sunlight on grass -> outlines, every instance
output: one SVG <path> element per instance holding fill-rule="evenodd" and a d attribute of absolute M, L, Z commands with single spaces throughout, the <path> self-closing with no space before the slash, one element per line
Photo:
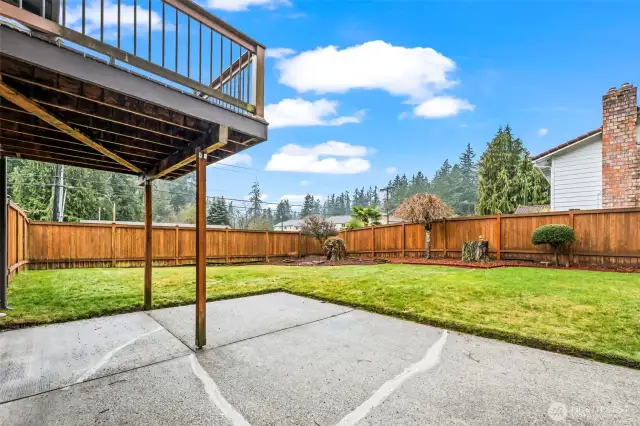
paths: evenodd
<path fill-rule="evenodd" d="M 517 341 L 531 339 L 562 348 L 640 361 L 640 274 L 630 274 L 524 268 L 508 268 L 477 270 L 432 266 L 392 265 L 328 267 L 257 266 L 211 267 L 207 269 L 207 293 L 210 300 L 281 290 L 361 307 L 370 310 L 486 335 L 495 335 Z M 143 269 L 127 269 L 83 269 L 48 271 L 28 271 L 20 274 L 12 281 L 9 291 L 9 302 L 15 309 L 0 321 L 0 328 L 14 326 L 70 320 L 142 309 Z M 170 306 L 193 303 L 195 292 L 195 270 L 191 267 L 157 268 L 153 271 L 153 307 Z"/>

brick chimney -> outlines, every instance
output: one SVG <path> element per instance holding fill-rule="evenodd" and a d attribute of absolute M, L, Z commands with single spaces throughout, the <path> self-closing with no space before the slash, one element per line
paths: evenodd
<path fill-rule="evenodd" d="M 637 88 L 631 84 L 625 83 L 618 89 L 612 88 L 603 96 L 602 173 L 602 208 L 617 208 L 640 207 L 640 152 L 636 127 L 638 118 Z"/>

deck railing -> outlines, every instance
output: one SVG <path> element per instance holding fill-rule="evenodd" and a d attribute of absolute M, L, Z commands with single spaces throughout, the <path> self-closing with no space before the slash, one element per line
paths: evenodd
<path fill-rule="evenodd" d="M 264 117 L 264 47 L 257 42 L 189 0 L 0 0 L 0 16 L 13 20 L 29 28 L 81 47 L 107 56 L 112 65 L 117 63 L 149 77 L 157 78 L 186 89 L 205 100 L 240 112 Z"/>

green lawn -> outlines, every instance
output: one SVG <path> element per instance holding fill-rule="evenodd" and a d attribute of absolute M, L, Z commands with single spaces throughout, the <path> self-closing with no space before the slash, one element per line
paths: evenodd
<path fill-rule="evenodd" d="M 640 366 L 640 274 L 524 268 L 508 268 L 476 270 L 434 266 L 378 265 L 374 266 L 313 267 L 261 266 L 211 267 L 207 270 L 208 298 L 212 300 L 281 289 L 294 293 L 351 305 L 378 312 L 467 332 L 629 365 Z M 0 322 L 0 328 L 29 324 L 61 321 L 141 309 L 143 269 L 74 269 L 68 270 L 22 272 L 11 282 L 8 301 L 14 309 Z M 195 271 L 193 267 L 157 268 L 153 271 L 153 299 L 155 307 L 193 303 L 195 291 Z"/>

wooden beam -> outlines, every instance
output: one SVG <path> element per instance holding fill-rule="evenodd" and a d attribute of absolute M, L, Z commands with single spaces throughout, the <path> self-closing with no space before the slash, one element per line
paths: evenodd
<path fill-rule="evenodd" d="M 144 276 L 144 309 L 149 311 L 152 307 L 152 257 L 153 245 L 152 210 L 152 182 L 146 180 L 144 187 L 144 206 L 145 210 L 144 214 L 145 218 L 144 222 L 145 238 L 144 261 L 144 267 L 145 271 Z"/>
<path fill-rule="evenodd" d="M 0 73 L 1 76 L 16 80 L 28 84 L 33 84 L 46 90 L 50 90 L 65 94 L 74 97 L 116 109 L 148 119 L 185 129 L 193 132 L 204 133 L 203 131 L 167 120 L 117 105 L 71 92 L 55 87 L 50 86 L 35 81 L 22 78 L 6 73 Z M 105 93 L 106 89 L 100 87 L 101 93 Z"/>
<path fill-rule="evenodd" d="M 0 95 L 25 110 L 35 115 L 39 118 L 64 132 L 110 158 L 114 161 L 137 173 L 142 173 L 142 170 L 128 161 L 97 143 L 78 131 L 74 129 L 54 116 L 32 101 L 6 84 L 3 80 L 0 79 Z"/>
<path fill-rule="evenodd" d="M 158 131 L 119 120 L 79 110 L 75 108 L 65 106 L 40 100 L 34 100 L 35 103 L 47 106 L 65 111 L 83 115 L 100 120 L 112 122 L 122 126 L 133 128 L 137 130 L 154 134 L 165 137 L 188 142 L 188 138 L 168 133 Z M 167 145 L 171 147 L 175 145 Z"/>
<path fill-rule="evenodd" d="M 206 343 L 206 236 L 206 169 L 207 163 L 206 158 L 206 154 L 198 149 L 196 156 L 196 305 L 195 328 L 195 344 L 197 348 L 202 348 Z"/>
<path fill-rule="evenodd" d="M 185 148 L 176 152 L 162 160 L 158 166 L 151 172 L 148 179 L 153 180 L 161 178 L 166 175 L 191 163 L 196 161 L 197 152 L 208 154 L 228 144 L 228 127 L 220 125 L 218 132 L 217 142 L 211 144 L 209 139 L 213 139 L 209 133 L 204 135 L 196 141 Z"/>

